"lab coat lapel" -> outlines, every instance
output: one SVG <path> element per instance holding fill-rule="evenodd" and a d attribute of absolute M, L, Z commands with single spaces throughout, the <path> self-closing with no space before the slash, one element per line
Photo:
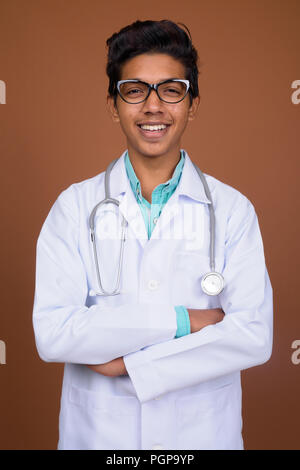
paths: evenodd
<path fill-rule="evenodd" d="M 135 239 L 138 240 L 143 248 L 148 240 L 148 236 L 145 225 L 142 213 L 130 185 L 130 182 L 127 176 L 125 165 L 125 160 L 126 150 L 118 160 L 114 166 L 111 172 L 110 184 L 111 194 L 112 197 L 120 201 L 119 210 L 126 220 L 128 224 L 127 234 L 132 232 Z"/>
<path fill-rule="evenodd" d="M 205 193 L 204 187 L 201 181 L 192 161 L 185 150 L 185 163 L 182 171 L 182 175 L 178 185 L 178 192 L 179 196 L 182 195 L 199 202 L 210 204 L 210 202 Z"/>
<path fill-rule="evenodd" d="M 211 204 L 205 193 L 203 185 L 193 164 L 186 151 L 185 151 L 185 163 L 183 167 L 181 176 L 177 188 L 164 207 L 158 220 L 156 225 L 153 230 L 151 238 L 156 239 L 178 239 L 183 238 L 188 235 L 185 231 L 186 228 L 188 230 L 191 220 L 188 221 L 187 227 L 184 226 L 188 218 L 193 217 L 188 207 L 184 207 L 185 202 L 188 206 L 191 201 L 192 200 L 200 203 Z M 195 210 L 195 214 L 200 214 L 200 210 Z"/>
<path fill-rule="evenodd" d="M 172 239 L 176 235 L 176 231 L 178 231 L 178 223 L 180 223 L 180 213 L 178 193 L 177 188 L 163 208 L 161 213 L 153 230 L 150 241 L 156 239 Z M 174 226 L 172 225 L 172 221 L 176 216 L 176 222 L 177 222 L 176 226 L 177 230 L 176 229 L 174 233 Z"/>
<path fill-rule="evenodd" d="M 140 208 L 138 204 L 131 188 L 129 184 L 125 194 L 120 201 L 119 209 L 128 223 L 128 229 L 133 232 L 133 237 L 140 243 L 143 248 L 148 240 L 148 236 L 145 225 L 144 219 Z"/>

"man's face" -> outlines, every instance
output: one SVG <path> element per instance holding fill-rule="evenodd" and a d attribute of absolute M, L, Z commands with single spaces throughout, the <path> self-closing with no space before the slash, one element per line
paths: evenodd
<path fill-rule="evenodd" d="M 117 98 L 116 108 L 113 103 L 113 98 L 108 97 L 108 102 L 112 115 L 114 121 L 119 122 L 127 139 L 127 143 L 129 154 L 133 151 L 145 156 L 160 156 L 179 151 L 181 146 L 180 141 L 188 121 L 193 119 L 199 104 L 199 98 L 194 99 L 191 107 L 189 93 L 180 103 L 167 103 L 160 100 L 154 90 L 151 91 L 150 95 L 146 101 L 136 104 L 130 104 L 123 101 L 119 95 Z M 185 70 L 183 64 L 169 55 L 157 53 L 155 54 L 143 54 L 128 60 L 122 67 L 120 80 L 131 79 L 138 79 L 151 84 L 172 78 L 185 79 Z M 141 129 L 141 124 L 164 124 L 168 127 L 161 132 L 152 132 Z"/>

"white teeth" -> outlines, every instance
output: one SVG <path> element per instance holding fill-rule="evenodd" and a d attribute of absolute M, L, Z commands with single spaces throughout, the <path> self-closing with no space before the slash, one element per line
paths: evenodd
<path fill-rule="evenodd" d="M 153 125 L 155 126 L 147 125 L 141 125 L 140 127 L 143 129 L 153 131 L 162 130 L 166 128 L 168 126 L 161 124 L 163 125 Z"/>

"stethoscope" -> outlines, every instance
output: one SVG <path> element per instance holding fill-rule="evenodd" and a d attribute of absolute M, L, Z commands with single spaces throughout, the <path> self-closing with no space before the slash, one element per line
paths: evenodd
<path fill-rule="evenodd" d="M 95 237 L 95 216 L 98 208 L 104 204 L 111 203 L 119 207 L 120 202 L 116 199 L 110 197 L 110 175 L 111 171 L 118 159 L 114 159 L 109 165 L 105 173 L 105 199 L 98 203 L 91 212 L 89 219 L 89 224 L 97 277 L 100 292 L 90 291 L 90 296 L 111 296 L 120 294 L 120 283 L 123 260 L 124 244 L 126 239 L 125 234 L 126 228 L 128 224 L 122 213 L 121 227 L 122 227 L 117 278 L 115 288 L 110 292 L 109 292 L 103 288 L 99 267 L 98 256 Z M 204 293 L 211 296 L 220 294 L 224 288 L 225 283 L 222 274 L 221 274 L 215 270 L 215 214 L 211 195 L 205 176 L 197 166 L 193 163 L 194 166 L 201 180 L 207 197 L 210 202 L 209 206 L 210 226 L 210 271 L 203 276 L 201 280 L 201 286 Z"/>

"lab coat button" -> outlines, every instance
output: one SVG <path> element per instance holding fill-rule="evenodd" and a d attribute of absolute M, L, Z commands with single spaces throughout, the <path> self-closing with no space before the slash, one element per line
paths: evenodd
<path fill-rule="evenodd" d="M 151 290 L 156 290 L 158 287 L 159 282 L 156 280 L 149 280 L 148 285 L 148 289 Z"/>
<path fill-rule="evenodd" d="M 163 446 L 159 444 L 157 444 L 153 446 L 152 449 L 153 450 L 163 450 Z"/>

